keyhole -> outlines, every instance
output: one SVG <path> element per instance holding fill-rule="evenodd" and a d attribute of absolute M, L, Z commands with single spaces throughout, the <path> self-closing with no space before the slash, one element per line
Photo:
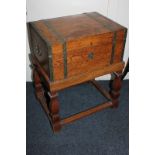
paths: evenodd
<path fill-rule="evenodd" d="M 88 53 L 88 59 L 91 60 L 92 60 L 94 56 L 93 52 L 89 52 L 91 53 Z"/>

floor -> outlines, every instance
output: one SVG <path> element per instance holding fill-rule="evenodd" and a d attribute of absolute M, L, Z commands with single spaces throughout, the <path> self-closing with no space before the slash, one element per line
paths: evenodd
<path fill-rule="evenodd" d="M 107 109 L 84 118 L 73 123 L 67 125 L 62 128 L 61 132 L 54 134 L 53 133 L 47 118 L 41 106 L 35 98 L 34 94 L 34 90 L 33 86 L 31 82 L 26 83 L 27 92 L 26 96 L 27 104 L 26 114 L 27 113 L 26 119 L 27 129 L 27 147 L 27 155 L 91 155 L 129 155 L 129 81 L 125 80 L 122 87 L 120 99 L 120 104 L 119 108 L 115 109 Z M 60 106 L 61 108 L 60 112 L 61 118 L 65 117 L 103 102 L 104 100 L 103 96 L 90 84 L 86 83 L 81 85 L 64 90 L 59 93 Z M 108 81 L 100 81 L 100 84 L 108 88 Z"/>

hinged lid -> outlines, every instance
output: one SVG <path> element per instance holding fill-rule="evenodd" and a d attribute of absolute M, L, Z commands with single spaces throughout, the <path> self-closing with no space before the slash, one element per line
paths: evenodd
<path fill-rule="evenodd" d="M 65 42 L 72 41 L 87 37 L 98 35 L 123 29 L 124 27 L 107 18 L 100 14 L 96 12 L 92 12 L 90 13 L 85 13 L 77 15 L 67 16 L 57 18 L 42 20 L 31 22 L 31 24 L 38 32 L 42 37 L 46 41 L 50 44 L 54 45 L 61 44 Z"/>

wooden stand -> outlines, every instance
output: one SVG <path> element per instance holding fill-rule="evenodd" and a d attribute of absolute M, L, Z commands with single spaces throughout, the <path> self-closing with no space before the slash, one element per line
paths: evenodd
<path fill-rule="evenodd" d="M 120 94 L 119 92 L 121 88 L 121 72 L 115 72 L 114 74 L 115 76 L 112 82 L 111 87 L 110 93 L 109 93 L 103 88 L 94 80 L 88 81 L 91 83 L 95 86 L 100 93 L 106 97 L 107 101 L 94 107 L 81 112 L 68 117 L 63 119 L 60 118 L 59 111 L 60 107 L 59 109 L 58 93 L 57 92 L 53 92 L 50 88 L 50 80 L 49 80 L 47 75 L 37 61 L 31 56 L 30 55 L 30 59 L 32 63 L 33 67 L 32 71 L 33 73 L 33 79 L 34 81 L 36 98 L 38 99 L 47 115 L 52 126 L 54 132 L 56 132 L 60 131 L 63 125 L 67 124 L 84 117 L 90 115 L 94 113 L 110 107 L 118 107 L 119 103 L 119 98 Z M 43 78 L 44 84 L 41 81 L 41 77 Z"/>

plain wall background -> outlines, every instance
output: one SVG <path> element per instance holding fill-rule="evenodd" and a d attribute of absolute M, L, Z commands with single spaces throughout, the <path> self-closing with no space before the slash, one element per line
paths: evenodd
<path fill-rule="evenodd" d="M 68 15 L 72 15 L 81 13 L 86 12 L 91 12 L 96 11 L 113 20 L 128 28 L 129 22 L 129 1 L 127 0 L 27 0 L 27 7 L 26 5 L 27 13 L 27 21 L 33 21 L 42 19 L 58 17 Z M 27 37 L 26 40 L 26 81 L 31 81 L 31 71 L 29 66 L 30 62 L 29 63 L 28 55 L 30 52 L 28 41 Z M 126 48 L 125 46 L 124 61 L 126 62 L 129 55 L 129 45 L 128 36 L 127 34 Z M 110 78 L 109 74 L 108 76 L 103 76 L 96 79 L 101 79 L 106 80 Z M 126 78 L 130 77 L 127 74 Z"/>

